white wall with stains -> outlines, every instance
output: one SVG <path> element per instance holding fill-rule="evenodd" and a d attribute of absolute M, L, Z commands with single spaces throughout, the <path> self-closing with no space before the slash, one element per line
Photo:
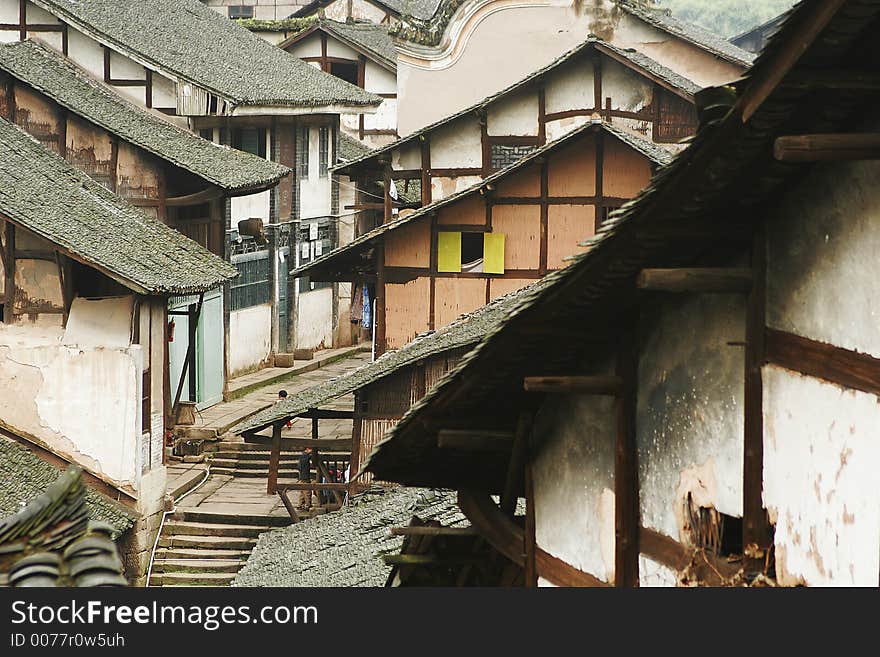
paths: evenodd
<path fill-rule="evenodd" d="M 271 305 L 263 304 L 230 312 L 229 345 L 229 376 L 234 377 L 260 368 L 267 362 L 271 349 Z"/>
<path fill-rule="evenodd" d="M 666 295 L 657 306 L 643 312 L 639 327 L 643 337 L 639 366 L 639 384 L 637 414 L 637 443 L 639 454 L 640 503 L 643 525 L 685 543 L 682 511 L 689 491 L 695 503 L 739 518 L 742 514 L 742 463 L 744 358 L 743 347 L 729 345 L 744 340 L 745 296 L 733 294 Z"/>
<path fill-rule="evenodd" d="M 551 395 L 539 411 L 532 432 L 531 462 L 534 486 L 536 541 L 538 546 L 575 567 L 607 581 L 612 581 L 614 574 L 614 398 L 589 395 Z"/>

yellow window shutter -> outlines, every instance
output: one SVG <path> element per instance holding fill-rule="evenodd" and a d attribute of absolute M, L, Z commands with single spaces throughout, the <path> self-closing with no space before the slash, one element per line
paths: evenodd
<path fill-rule="evenodd" d="M 504 265 L 505 245 L 505 234 L 501 233 L 484 233 L 484 260 L 483 269 L 484 273 L 503 274 L 505 271 Z"/>
<path fill-rule="evenodd" d="M 438 232 L 438 272 L 461 272 L 461 233 L 457 232 Z"/>

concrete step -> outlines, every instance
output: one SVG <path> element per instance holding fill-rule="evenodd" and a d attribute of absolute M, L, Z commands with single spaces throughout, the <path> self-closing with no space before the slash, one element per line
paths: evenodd
<path fill-rule="evenodd" d="M 261 533 L 267 531 L 267 527 L 254 525 L 196 522 L 174 520 L 166 524 L 163 533 L 167 535 L 176 537 L 184 535 L 195 536 L 236 537 L 256 538 Z"/>
<path fill-rule="evenodd" d="M 248 559 L 250 550 L 214 549 L 184 548 L 161 548 L 156 551 L 156 560 L 163 559 L 209 559 L 232 560 L 238 560 L 242 563 Z"/>
<path fill-rule="evenodd" d="M 159 538 L 159 547 L 173 549 L 214 549 L 251 551 L 256 543 L 256 538 L 231 537 L 219 536 L 177 535 L 178 536 L 164 535 Z"/>
<path fill-rule="evenodd" d="M 153 573 L 161 573 L 165 574 L 176 573 L 237 573 L 245 563 L 241 560 L 201 559 L 163 559 L 154 561 L 153 569 Z"/>
<path fill-rule="evenodd" d="M 250 525 L 264 527 L 279 527 L 291 524 L 290 519 L 285 517 L 262 515 L 242 515 L 231 513 L 222 513 L 206 512 L 195 510 L 178 510 L 172 517 L 172 521 L 183 521 L 197 523 L 240 525 Z"/>
<path fill-rule="evenodd" d="M 234 573 L 163 573 L 152 575 L 150 583 L 151 586 L 225 586 L 231 582 L 235 575 Z"/>

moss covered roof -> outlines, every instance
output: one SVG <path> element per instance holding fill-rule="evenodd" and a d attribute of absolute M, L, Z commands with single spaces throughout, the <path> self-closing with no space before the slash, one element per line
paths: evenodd
<path fill-rule="evenodd" d="M 61 471 L 38 457 L 31 451 L 9 438 L 0 435 L 0 519 L 17 513 L 59 479 Z M 86 492 L 86 503 L 91 520 L 106 522 L 113 527 L 115 536 L 122 534 L 133 525 L 137 517 L 133 511 L 90 488 Z"/>
<path fill-rule="evenodd" d="M 197 0 L 151 0 L 144 2 L 124 0 L 34 0 L 36 4 L 95 39 L 180 80 L 188 82 L 229 100 L 234 105 L 321 107 L 330 105 L 373 106 L 380 102 L 379 98 L 343 80 L 320 71 L 271 44 Z"/>
<path fill-rule="evenodd" d="M 245 152 L 214 144 L 131 103 L 96 80 L 69 60 L 39 42 L 25 41 L 0 46 L 0 69 L 44 94 L 69 111 L 103 128 L 122 139 L 147 151 L 228 191 L 262 189 L 275 183 L 290 171 L 287 167 Z"/>
<path fill-rule="evenodd" d="M 17 126 L 0 118 L 0 213 L 16 224 L 44 238 L 135 291 L 144 294 L 182 294 L 209 290 L 238 275 L 235 268 L 177 231 L 124 202 L 112 192 L 45 147 Z"/>

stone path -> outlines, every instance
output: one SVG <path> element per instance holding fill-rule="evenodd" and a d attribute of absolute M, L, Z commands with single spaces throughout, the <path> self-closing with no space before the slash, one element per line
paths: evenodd
<path fill-rule="evenodd" d="M 212 471 L 204 483 L 181 499 L 162 532 L 151 582 L 152 586 L 227 585 L 245 562 L 260 533 L 290 523 L 290 517 L 279 496 L 266 494 L 266 477 L 261 473 L 227 469 L 224 473 Z M 288 378 L 281 383 L 274 381 L 235 400 L 223 403 L 201 413 L 200 426 L 216 431 L 219 436 L 249 415 L 275 402 L 278 390 L 284 389 L 293 394 L 356 368 L 370 361 L 370 353 L 361 351 L 349 357 Z M 206 464 L 177 463 L 169 465 L 167 491 L 179 497 L 203 480 Z M 351 420 L 320 420 L 319 438 L 350 438 Z M 311 437 L 311 420 L 298 418 L 283 434 L 298 437 Z M 219 444 L 218 457 L 225 450 L 248 447 L 241 438 L 227 434 Z M 348 396 L 327 407 L 351 410 L 354 397 Z"/>

